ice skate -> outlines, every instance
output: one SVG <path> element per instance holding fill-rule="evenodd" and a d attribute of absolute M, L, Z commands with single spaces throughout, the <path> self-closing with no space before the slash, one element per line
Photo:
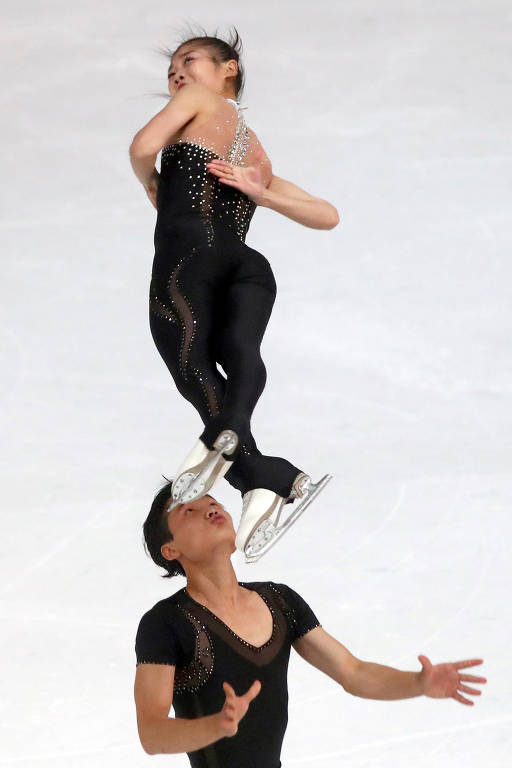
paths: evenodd
<path fill-rule="evenodd" d="M 188 502 L 207 494 L 217 480 L 223 477 L 234 463 L 226 458 L 222 454 L 232 454 L 238 445 L 238 435 L 232 430 L 227 429 L 220 432 L 214 443 L 214 448 L 210 451 L 201 440 L 197 441 L 193 448 L 180 467 L 172 486 L 172 507 L 184 502 Z"/>
<path fill-rule="evenodd" d="M 242 513 L 236 536 L 235 543 L 238 549 L 245 553 L 245 563 L 255 562 L 261 558 L 278 540 L 300 516 L 333 476 L 329 474 L 325 476 L 317 483 L 313 483 L 310 477 L 304 473 L 300 473 L 295 480 L 289 497 L 285 498 L 267 489 L 258 488 L 247 492 L 243 497 Z M 289 514 L 283 513 L 283 509 L 289 501 L 293 501 Z"/>

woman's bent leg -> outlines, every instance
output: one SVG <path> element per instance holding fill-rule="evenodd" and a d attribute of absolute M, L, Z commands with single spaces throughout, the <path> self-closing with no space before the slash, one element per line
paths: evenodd
<path fill-rule="evenodd" d="M 200 439 L 211 449 L 220 430 L 228 428 L 234 429 L 240 436 L 239 446 L 233 457 L 235 461 L 225 478 L 243 494 L 254 488 L 267 488 L 282 496 L 288 496 L 293 482 L 300 470 L 285 459 L 261 455 L 250 431 L 250 417 L 265 385 L 266 372 L 259 350 L 275 298 L 276 287 L 270 266 L 260 254 L 253 252 L 264 262 L 244 264 L 229 287 L 213 281 L 215 271 L 210 264 L 203 265 L 201 253 L 193 253 L 181 260 L 171 275 L 165 280 L 154 278 L 151 283 L 150 300 L 150 327 L 155 344 L 170 372 L 180 394 L 195 406 L 205 427 Z M 227 381 L 217 368 L 216 361 L 220 362 L 228 377 Z"/>
<path fill-rule="evenodd" d="M 180 290 L 176 270 L 165 281 L 153 278 L 150 293 L 150 327 L 153 339 L 158 350 L 169 370 L 180 394 L 194 406 L 205 424 L 212 415 L 217 414 L 224 398 L 225 380 L 217 368 L 210 344 L 213 310 L 213 294 L 205 285 L 196 287 L 196 301 L 192 302 Z"/>
<path fill-rule="evenodd" d="M 251 434 L 250 440 L 244 445 L 230 470 L 226 473 L 225 478 L 233 486 L 239 490 L 242 495 L 256 488 L 265 488 L 285 498 L 289 497 L 293 483 L 297 476 L 302 470 L 295 466 L 287 460 L 280 457 L 263 455 L 258 449 Z"/>

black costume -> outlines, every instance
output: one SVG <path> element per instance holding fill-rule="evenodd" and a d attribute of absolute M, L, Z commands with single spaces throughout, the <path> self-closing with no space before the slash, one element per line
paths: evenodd
<path fill-rule="evenodd" d="M 222 709 L 225 699 L 222 683 L 227 681 L 240 696 L 258 679 L 262 685 L 260 692 L 251 703 L 234 736 L 222 738 L 205 748 L 188 753 L 192 768 L 279 768 L 281 747 L 288 720 L 288 702 L 287 673 L 291 644 L 319 624 L 317 617 L 301 596 L 287 585 L 270 582 L 240 582 L 241 586 L 254 590 L 263 598 L 272 613 L 273 627 L 271 638 L 260 647 L 253 646 L 238 636 L 210 610 L 193 599 L 184 588 L 158 603 L 141 618 L 136 639 L 137 663 L 149 663 L 175 665 L 173 707 L 178 718 L 195 718 L 216 713 Z"/>
<path fill-rule="evenodd" d="M 208 124 L 200 126 L 201 136 L 190 134 L 163 148 L 157 198 L 157 218 L 154 241 L 155 247 L 150 294 L 150 328 L 157 348 L 169 369 L 179 392 L 195 406 L 205 426 L 200 438 L 210 450 L 221 429 L 234 429 L 239 437 L 239 446 L 230 459 L 237 459 L 226 475 L 227 480 L 243 494 L 254 488 L 266 488 L 288 498 L 293 482 L 301 470 L 283 458 L 261 455 L 250 431 L 250 418 L 266 382 L 266 370 L 260 355 L 260 346 L 276 297 L 276 284 L 268 259 L 244 243 L 256 205 L 246 194 L 221 182 L 205 166 L 212 158 L 221 158 L 235 165 L 253 165 L 256 150 L 260 145 L 255 135 L 247 126 L 235 101 L 221 97 L 218 114 Z M 272 172 L 267 158 L 261 164 L 263 176 Z M 221 365 L 227 378 L 220 373 L 217 363 Z"/>

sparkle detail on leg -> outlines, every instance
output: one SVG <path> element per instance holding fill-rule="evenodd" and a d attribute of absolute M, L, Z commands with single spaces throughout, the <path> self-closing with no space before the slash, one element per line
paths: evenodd
<path fill-rule="evenodd" d="M 168 283 L 168 287 L 169 295 L 181 321 L 182 331 L 182 341 L 179 356 L 180 369 L 184 379 L 187 380 L 187 365 L 190 348 L 195 335 L 195 329 L 196 321 L 192 309 L 186 296 L 180 292 L 178 277 L 180 271 L 186 259 L 190 258 L 197 251 L 194 247 L 191 252 L 182 258 L 172 273 Z"/>

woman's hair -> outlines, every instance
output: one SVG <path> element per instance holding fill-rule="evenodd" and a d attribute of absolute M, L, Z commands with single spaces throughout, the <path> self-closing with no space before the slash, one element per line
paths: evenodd
<path fill-rule="evenodd" d="M 157 493 L 154 498 L 148 515 L 143 525 L 143 531 L 146 551 L 155 563 L 165 569 L 167 573 L 163 574 L 163 577 L 170 577 L 178 575 L 186 575 L 184 568 L 176 559 L 168 560 L 161 554 L 161 545 L 173 540 L 173 536 L 168 527 L 167 507 L 172 495 L 172 481 L 165 478 L 167 482 Z"/>
<path fill-rule="evenodd" d="M 240 100 L 245 83 L 245 73 L 240 61 L 240 56 L 242 49 L 242 44 L 240 36 L 234 25 L 227 42 L 217 36 L 217 29 L 213 36 L 209 36 L 202 27 L 198 27 L 200 34 L 195 34 L 188 36 L 195 31 L 190 28 L 182 35 L 174 51 L 168 48 L 160 49 L 170 60 L 175 51 L 187 43 L 196 43 L 210 52 L 212 58 L 216 64 L 234 59 L 238 64 L 238 72 L 233 81 L 237 101 Z"/>

